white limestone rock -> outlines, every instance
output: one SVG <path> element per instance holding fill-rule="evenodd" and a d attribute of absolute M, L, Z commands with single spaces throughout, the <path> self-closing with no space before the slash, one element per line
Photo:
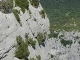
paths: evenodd
<path fill-rule="evenodd" d="M 29 35 L 29 37 L 31 37 L 37 41 L 35 38 L 37 36 L 38 32 L 43 32 L 41 33 L 47 32 L 48 35 L 50 33 L 49 28 L 50 27 L 49 18 L 48 20 L 46 13 L 45 19 L 41 17 L 40 13 L 39 12 L 43 9 L 41 5 L 39 3 L 39 7 L 38 8 L 34 8 L 33 6 L 29 4 L 29 9 L 31 12 L 31 13 L 30 15 L 28 10 L 27 9 L 23 15 L 23 13 L 20 9 L 20 7 L 14 7 L 14 9 L 20 10 L 20 14 L 19 15 L 22 25 L 22 28 L 20 25 L 17 21 L 13 13 L 5 14 L 1 12 L 0 13 L 0 60 L 19 60 L 19 59 L 15 57 L 15 52 L 16 48 L 15 45 L 17 44 L 16 39 L 16 37 L 20 35 L 25 41 L 25 33 L 28 33 Z M 80 39 L 80 32 L 76 31 L 77 32 L 71 31 L 73 32 L 60 32 L 58 36 L 58 38 L 52 38 L 48 39 L 48 37 L 45 42 L 43 43 L 45 43 L 45 47 L 41 45 L 39 46 L 38 42 L 36 42 L 36 49 L 33 49 L 32 46 L 28 46 L 28 47 L 30 54 L 28 58 L 30 59 L 31 58 L 35 58 L 36 60 L 36 56 L 40 55 L 41 56 L 41 60 L 55 60 L 53 59 L 58 60 L 80 60 L 80 43 L 79 45 Z M 66 45 L 66 47 L 61 44 L 61 42 L 60 35 L 63 35 L 63 37 L 61 37 L 62 38 L 65 40 L 69 41 L 70 39 L 72 42 L 71 47 L 70 45 Z M 51 58 L 51 56 L 52 55 L 55 57 Z M 35 18 L 36 20 L 36 21 L 34 20 Z"/>
<path fill-rule="evenodd" d="M 15 58 L 14 59 L 15 53 L 16 48 L 14 47 L 16 44 L 16 37 L 20 35 L 21 37 L 22 35 L 22 37 L 25 41 L 25 33 L 29 33 L 29 37 L 35 38 L 33 37 L 37 36 L 38 31 L 39 32 L 43 32 L 41 33 L 46 32 L 49 34 L 49 19 L 48 19 L 46 15 L 45 18 L 45 19 L 41 17 L 41 14 L 40 16 L 39 11 L 41 11 L 43 9 L 41 5 L 40 4 L 38 8 L 34 8 L 33 6 L 29 4 L 29 9 L 31 12 L 31 13 L 30 15 L 28 10 L 27 9 L 23 15 L 22 11 L 21 10 L 19 15 L 22 25 L 22 27 L 20 26 L 15 17 L 13 13 L 5 14 L 1 12 L 0 13 L 0 60 L 19 60 Z M 14 7 L 14 9 L 16 9 L 20 10 L 20 8 L 18 7 Z M 37 50 L 37 52 L 39 50 L 40 52 L 39 48 L 38 50 L 36 49 L 35 52 Z M 32 47 L 29 47 L 29 49 L 32 49 Z M 36 20 L 37 21 L 34 21 L 34 17 Z M 33 34 L 34 32 L 34 36 Z M 38 43 L 37 44 L 38 46 Z"/>

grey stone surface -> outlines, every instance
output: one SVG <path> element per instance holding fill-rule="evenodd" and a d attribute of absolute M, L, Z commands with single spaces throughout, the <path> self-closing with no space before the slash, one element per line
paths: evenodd
<path fill-rule="evenodd" d="M 20 12 L 19 16 L 21 20 L 22 26 L 22 27 L 20 26 L 15 17 L 13 13 L 5 14 L 1 12 L 0 13 L 0 60 L 21 60 L 15 57 L 15 52 L 16 48 L 15 45 L 17 44 L 16 40 L 16 36 L 20 36 L 18 35 L 22 36 L 22 37 L 25 41 L 25 33 L 28 33 L 29 35 L 29 37 L 31 37 L 37 41 L 34 37 L 36 37 L 39 31 L 40 32 L 47 32 L 48 35 L 50 33 L 49 28 L 50 26 L 49 19 L 48 19 L 46 14 L 44 15 L 46 15 L 45 19 L 41 17 L 40 13 L 39 12 L 43 9 L 41 5 L 40 4 L 38 8 L 35 8 L 29 4 L 29 8 L 31 12 L 31 13 L 30 15 L 28 10 L 25 10 L 27 11 L 23 14 L 19 7 L 14 7 L 14 9 L 20 10 Z M 43 43 L 45 43 L 45 47 L 41 45 L 39 46 L 38 42 L 36 42 L 36 47 L 35 51 L 31 46 L 28 46 L 28 47 L 30 54 L 28 58 L 30 59 L 31 58 L 35 58 L 36 60 L 36 56 L 39 55 L 41 56 L 41 60 L 80 60 L 80 43 L 79 45 L 80 39 L 80 32 L 76 31 L 69 32 L 63 31 L 61 32 L 59 32 L 59 34 L 57 38 L 47 38 L 45 42 Z M 68 40 L 72 41 L 71 47 L 70 45 L 66 45 L 66 47 L 61 44 L 61 39 L 63 39 L 67 41 L 70 41 Z M 53 55 L 53 58 L 51 58 L 51 55 Z M 61 35 L 62 35 L 64 36 L 60 38 Z M 36 19 L 36 21 L 33 20 Z"/>

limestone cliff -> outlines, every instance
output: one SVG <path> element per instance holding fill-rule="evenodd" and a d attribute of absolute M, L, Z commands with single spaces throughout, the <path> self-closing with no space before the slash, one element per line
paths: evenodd
<path fill-rule="evenodd" d="M 75 60 L 80 60 L 80 32 L 76 31 L 69 32 L 63 31 L 59 32 L 55 31 L 54 34 L 55 35 L 51 38 L 48 37 L 48 34 L 50 34 L 49 28 L 50 26 L 49 20 L 46 14 L 47 13 L 44 13 L 43 9 L 40 3 L 34 4 L 31 2 L 29 2 L 33 0 L 28 0 L 29 4 L 28 8 L 26 7 L 28 9 L 24 9 L 25 7 L 24 8 L 20 5 L 15 3 L 16 0 L 13 2 L 13 7 L 11 10 L 11 6 L 7 5 L 9 6 L 3 5 L 5 6 L 0 5 L 1 6 L 0 11 L 0 60 L 20 60 L 19 58 L 15 57 L 15 53 L 17 49 L 17 44 L 18 44 L 16 40 L 17 35 L 18 36 L 21 36 L 24 41 L 26 40 L 25 35 L 26 33 L 30 39 L 31 38 L 36 41 L 35 48 L 34 48 L 30 45 L 28 45 L 28 48 L 30 53 L 28 57 L 29 60 L 31 60 L 32 57 L 35 60 L 39 60 L 39 59 L 36 58 L 40 58 L 40 60 Z M 39 36 L 41 37 L 38 37 L 40 32 L 41 33 L 43 33 Z M 40 39 L 43 39 L 41 42 Z M 45 36 L 43 36 L 44 34 L 45 32 Z M 27 39 L 28 43 L 31 43 L 28 41 Z M 20 3 L 19 1 L 21 0 L 17 0 Z M 5 1 L 4 5 L 6 3 Z M 45 39 L 42 38 L 46 37 L 45 38 Z M 23 5 L 25 6 L 24 3 Z M 37 5 L 39 6 L 34 6 Z M 39 38 L 39 42 L 38 40 Z M 7 8 L 9 9 L 6 9 Z"/>
<path fill-rule="evenodd" d="M 40 11 L 43 10 L 42 6 L 39 4 L 38 8 L 33 7 L 29 2 L 29 8 L 30 12 L 26 9 L 25 13 L 22 12 L 20 7 L 18 6 L 15 7 L 15 5 L 13 9 L 16 9 L 20 11 L 20 14 L 18 14 L 20 18 L 22 26 L 20 26 L 20 25 L 16 19 L 16 18 L 13 13 L 13 12 L 7 14 L 3 13 L 0 11 L 0 60 L 14 60 L 15 59 L 16 60 L 16 58 L 14 58 L 15 54 L 16 47 L 15 47 L 17 43 L 16 41 L 16 37 L 20 35 L 25 41 L 25 33 L 27 33 L 29 37 L 34 38 L 32 39 L 37 39 L 35 38 L 40 31 L 42 33 L 47 32 L 48 35 L 49 33 L 49 18 L 48 20 L 47 16 L 45 12 L 45 18 L 42 18 L 40 14 Z M 29 46 L 30 53 L 30 57 L 35 57 L 33 56 L 37 55 L 41 53 L 40 51 L 40 48 L 37 42 L 36 45 L 36 50 L 35 50 L 31 47 Z M 39 52 L 36 52 L 37 51 Z"/>

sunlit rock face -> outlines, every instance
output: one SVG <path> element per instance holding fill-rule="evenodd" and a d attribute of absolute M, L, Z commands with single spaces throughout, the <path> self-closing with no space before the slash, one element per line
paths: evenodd
<path fill-rule="evenodd" d="M 15 8 L 15 4 L 13 9 L 16 9 L 20 11 L 20 13 L 18 14 L 21 21 L 22 26 L 20 26 L 20 25 L 13 13 L 13 12 L 5 14 L 6 13 L 2 13 L 0 10 L 0 60 L 21 60 L 16 57 L 15 56 L 15 52 L 17 48 L 16 47 L 17 43 L 16 41 L 16 37 L 20 35 L 23 39 L 24 41 L 25 39 L 25 34 L 27 33 L 29 37 L 34 38 L 32 39 L 36 40 L 36 42 L 35 49 L 31 48 L 33 47 L 29 45 L 28 48 L 30 53 L 28 57 L 29 60 L 31 59 L 29 58 L 35 58 L 35 60 L 37 60 L 36 57 L 36 56 L 40 55 L 41 56 L 41 60 L 80 60 L 80 32 L 76 31 L 68 32 L 64 31 L 60 32 L 59 31 L 56 37 L 53 36 L 52 38 L 48 38 L 48 34 L 50 34 L 49 27 L 50 29 L 50 25 L 49 20 L 45 12 L 45 18 L 42 18 L 40 12 L 40 11 L 44 9 L 42 7 L 40 3 L 38 7 L 38 8 L 33 7 L 29 2 L 29 10 L 26 9 L 25 13 L 22 12 L 20 7 L 16 6 Z M 43 33 L 46 32 L 46 38 L 45 42 L 41 45 L 39 45 L 39 44 L 36 38 L 37 38 L 38 33 Z"/>
<path fill-rule="evenodd" d="M 59 32 L 59 33 L 57 37 L 58 38 L 49 38 L 51 39 L 47 40 L 46 45 L 48 46 L 45 46 L 49 49 L 47 50 L 51 52 L 50 53 L 49 55 L 51 55 L 51 60 L 55 60 L 53 59 L 58 60 L 65 60 L 63 59 L 68 60 L 76 60 L 74 59 L 79 60 L 80 60 L 80 32 L 76 31 L 77 32 L 71 31 L 73 32 L 68 32 L 64 31 L 66 32 Z"/>
<path fill-rule="evenodd" d="M 47 32 L 47 34 L 51 33 L 49 31 L 49 19 L 48 19 L 46 14 L 45 13 L 45 18 L 42 18 L 40 14 L 40 11 L 44 9 L 42 7 L 39 3 L 39 7 L 38 8 L 34 8 L 30 3 L 29 5 L 29 9 L 31 12 L 30 14 L 28 10 L 24 11 L 26 12 L 24 14 L 20 9 L 22 8 L 18 7 L 14 7 L 13 9 L 15 9 L 20 10 L 20 14 L 19 15 L 22 25 L 21 27 L 20 25 L 16 19 L 13 13 L 9 13 L 7 14 L 0 12 L 0 60 L 19 60 L 13 56 L 15 56 L 15 53 L 16 47 L 15 47 L 17 43 L 16 41 L 16 37 L 20 35 L 25 41 L 25 33 L 28 33 L 29 37 L 33 38 L 34 40 L 35 38 L 40 31 L 42 33 Z M 39 46 L 38 43 L 36 43 L 37 45 L 36 46 L 38 45 L 38 47 L 37 46 L 35 51 L 37 51 L 37 50 Z M 33 54 L 34 53 L 30 53 L 30 55 L 30 56 L 34 57 L 35 55 L 36 54 L 32 55 L 31 54 Z M 31 50 L 33 48 L 29 46 L 29 48 L 31 51 L 29 52 L 33 51 Z M 37 20 L 34 20 L 35 19 Z M 39 50 L 40 52 L 40 49 Z"/>

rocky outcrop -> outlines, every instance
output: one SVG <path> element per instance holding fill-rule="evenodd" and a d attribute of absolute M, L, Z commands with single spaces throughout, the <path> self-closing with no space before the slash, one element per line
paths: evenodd
<path fill-rule="evenodd" d="M 16 41 L 16 37 L 20 35 L 23 39 L 24 41 L 25 39 L 25 34 L 27 33 L 29 37 L 33 38 L 33 40 L 36 40 L 36 43 L 35 48 L 37 49 L 33 49 L 32 46 L 29 45 L 28 48 L 30 53 L 28 58 L 30 59 L 31 58 L 35 58 L 37 60 L 36 57 L 36 56 L 40 55 L 41 56 L 41 60 L 65 60 L 63 59 L 68 60 L 80 60 L 80 32 L 76 31 L 77 32 L 72 31 L 74 32 L 58 32 L 58 34 L 56 38 L 53 35 L 53 38 L 48 38 L 48 34 L 50 33 L 49 28 L 49 18 L 48 20 L 47 16 L 45 12 L 45 18 L 42 18 L 40 14 L 40 11 L 43 10 L 42 6 L 39 4 L 38 8 L 34 8 L 29 2 L 29 10 L 26 10 L 24 14 L 20 9 L 22 8 L 18 7 L 19 6 L 12 8 L 14 9 L 16 9 L 21 12 L 18 14 L 20 18 L 21 21 L 19 21 L 23 24 L 22 25 L 21 27 L 13 13 L 3 14 L 5 13 L 0 12 L 0 60 L 19 60 L 19 59 L 15 57 L 15 52 L 17 43 Z M 36 38 L 39 32 L 41 33 L 45 33 L 46 31 L 46 39 L 44 43 L 42 44 L 44 45 L 39 45 L 39 44 Z"/>
<path fill-rule="evenodd" d="M 63 59 L 68 60 L 80 60 L 80 32 L 76 31 L 68 32 L 64 31 L 66 32 L 61 32 L 59 33 L 57 38 L 50 38 L 50 39 L 46 41 L 46 48 L 48 48 L 49 56 L 51 55 L 51 60 L 55 60 L 53 59 L 58 60 L 65 60 Z M 69 44 L 69 41 L 71 41 L 73 42 Z M 63 40 L 64 40 L 64 42 L 60 41 Z M 65 42 L 66 46 L 64 44 Z M 67 41 L 68 41 L 68 42 L 67 43 Z"/>
<path fill-rule="evenodd" d="M 49 21 L 46 14 L 45 15 L 45 19 L 41 17 L 40 13 L 39 12 L 43 9 L 40 4 L 38 8 L 34 8 L 30 3 L 29 8 L 30 12 L 31 10 L 31 15 L 27 9 L 23 15 L 23 13 L 20 9 L 19 7 L 14 7 L 14 9 L 20 10 L 20 14 L 19 15 L 22 25 L 22 27 L 20 26 L 15 17 L 13 13 L 5 14 L 1 12 L 0 13 L 0 60 L 15 60 L 18 58 L 14 58 L 15 54 L 16 46 L 15 48 L 16 44 L 16 37 L 20 35 L 20 37 L 21 35 L 24 40 L 25 40 L 25 33 L 28 33 L 30 35 L 28 36 L 35 39 L 35 37 L 36 37 L 38 32 L 43 32 L 41 33 L 46 32 L 47 32 L 48 35 L 49 33 Z M 34 20 L 35 19 L 37 20 Z M 30 47 L 29 48 L 30 50 Z"/>

